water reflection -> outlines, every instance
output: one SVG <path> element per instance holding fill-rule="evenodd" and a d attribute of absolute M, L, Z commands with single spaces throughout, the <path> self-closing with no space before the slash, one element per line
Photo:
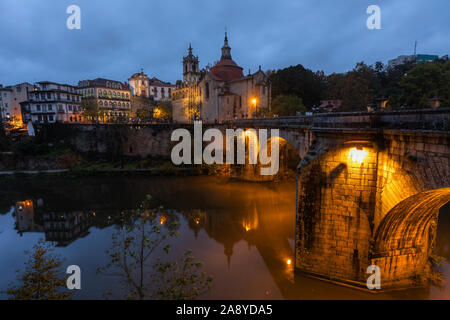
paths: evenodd
<path fill-rule="evenodd" d="M 36 201 L 28 200 L 16 202 L 14 212 L 16 219 L 16 229 L 21 236 L 26 232 L 35 232 L 44 233 L 46 241 L 56 242 L 56 246 L 66 246 L 77 239 L 85 236 L 89 233 L 89 229 L 92 224 L 92 213 L 88 213 L 81 211 L 59 212 L 61 211 L 51 211 L 45 209 L 42 198 Z"/>
<path fill-rule="evenodd" d="M 84 242 L 75 240 L 84 238 L 91 243 L 97 242 L 105 248 L 110 246 L 110 236 L 104 236 L 111 228 L 116 229 L 124 223 L 124 212 L 137 206 L 147 194 L 152 194 L 155 201 L 167 209 L 167 213 L 159 216 L 159 224 L 165 226 L 173 216 L 180 220 L 180 237 L 171 243 L 175 255 L 181 256 L 187 249 L 193 249 L 195 257 L 205 262 L 205 271 L 214 277 L 213 289 L 204 298 L 265 299 L 369 299 L 388 298 L 409 299 L 450 298 L 448 285 L 444 291 L 433 289 L 419 289 L 374 295 L 298 275 L 293 273 L 295 224 L 295 182 L 261 184 L 233 182 L 216 178 L 197 177 L 193 178 L 92 178 L 77 180 L 57 179 L 23 180 L 11 182 L 9 192 L 0 191 L 1 198 L 14 203 L 15 227 L 20 235 L 33 232 L 44 233 L 47 241 L 54 241 L 62 247 L 62 252 L 90 262 L 95 254 L 100 264 L 104 264 L 106 258 L 99 252 L 84 252 L 82 246 Z M 440 210 L 445 212 L 440 217 L 437 242 L 439 254 L 449 259 L 450 227 L 449 205 Z M 88 298 L 101 298 L 88 287 L 79 297 Z M 6 241 L 11 244 L 18 242 L 18 238 L 4 237 L 0 233 L 0 242 Z M 95 286 L 103 286 L 105 282 L 92 276 Z M 88 273 L 95 274 L 96 265 L 89 265 Z M 444 268 L 444 274 L 448 279 L 450 272 L 447 263 Z M 9 226 L 0 225 L 3 229 Z"/>

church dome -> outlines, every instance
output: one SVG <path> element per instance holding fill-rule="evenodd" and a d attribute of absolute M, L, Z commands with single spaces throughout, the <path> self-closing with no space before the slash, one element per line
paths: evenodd
<path fill-rule="evenodd" d="M 136 73 L 132 75 L 130 79 L 149 79 L 149 77 L 142 71 L 137 73 Z"/>
<path fill-rule="evenodd" d="M 210 73 L 213 78 L 220 81 L 231 81 L 240 78 L 244 77 L 243 72 L 243 68 L 239 67 L 232 59 L 231 54 L 231 49 L 228 44 L 227 33 L 225 34 L 224 46 L 222 48 L 222 55 L 220 61 L 215 64 L 210 70 Z"/>

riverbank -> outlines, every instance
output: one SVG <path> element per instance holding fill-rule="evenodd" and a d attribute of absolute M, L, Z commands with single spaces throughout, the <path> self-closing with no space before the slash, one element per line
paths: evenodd
<path fill-rule="evenodd" d="M 59 175 L 63 174 L 82 175 L 112 175 L 116 174 L 120 175 L 125 174 L 129 175 L 133 174 L 156 175 L 195 175 L 208 174 L 208 171 L 203 168 L 159 168 L 137 169 L 71 169 L 67 168 L 65 169 L 39 170 L 14 170 L 0 171 L 0 176 L 27 175 Z"/>

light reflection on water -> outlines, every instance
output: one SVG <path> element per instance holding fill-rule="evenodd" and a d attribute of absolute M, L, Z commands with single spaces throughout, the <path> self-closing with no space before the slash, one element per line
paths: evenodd
<path fill-rule="evenodd" d="M 8 181 L 8 190 L 0 190 L 0 288 L 4 289 L 14 277 L 14 271 L 25 262 L 24 250 L 29 249 L 40 237 L 58 243 L 57 251 L 66 259 L 65 265 L 78 264 L 82 271 L 82 288 L 74 298 L 101 299 L 106 289 L 119 289 L 115 279 L 97 275 L 95 269 L 105 264 L 108 258 L 105 252 L 111 246 L 111 236 L 116 228 L 115 223 L 123 210 L 134 209 L 144 199 L 146 194 L 150 194 L 165 208 L 174 211 L 180 220 L 180 236 L 172 242 L 174 256 L 180 255 L 188 249 L 192 249 L 195 257 L 204 262 L 204 270 L 214 277 L 213 288 L 204 298 L 221 299 L 380 299 L 403 298 L 412 299 L 450 299 L 449 285 L 442 291 L 436 288 L 412 290 L 374 295 L 293 274 L 295 203 L 295 182 L 269 183 L 265 184 L 234 182 L 212 177 L 156 178 L 113 178 L 54 179 L 16 179 Z M 438 228 L 438 254 L 449 259 L 450 205 L 442 210 Z M 58 218 L 71 223 L 71 232 L 58 233 Z M 446 263 L 443 268 L 446 282 L 450 284 L 450 264 Z M 25 200 L 33 200 L 32 206 Z"/>

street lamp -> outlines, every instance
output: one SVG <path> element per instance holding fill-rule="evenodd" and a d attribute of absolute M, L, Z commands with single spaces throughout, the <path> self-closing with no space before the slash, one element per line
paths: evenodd
<path fill-rule="evenodd" d="M 257 111 L 256 109 L 256 105 L 257 101 L 256 98 L 253 98 L 251 101 L 251 102 L 253 105 L 254 112 L 253 112 L 256 118 Z"/>

